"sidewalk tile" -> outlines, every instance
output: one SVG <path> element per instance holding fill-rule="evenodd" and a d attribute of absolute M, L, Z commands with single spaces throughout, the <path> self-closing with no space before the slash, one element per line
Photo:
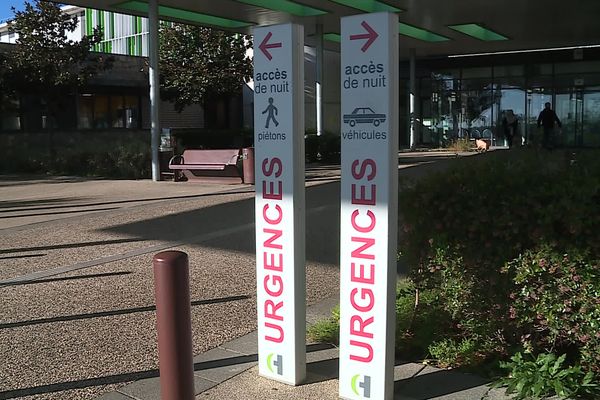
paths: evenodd
<path fill-rule="evenodd" d="M 231 378 L 248 369 L 256 364 L 256 355 L 248 355 L 242 354 L 221 348 L 214 348 L 193 358 L 194 360 L 195 375 L 204 379 L 219 383 Z"/>
<path fill-rule="evenodd" d="M 132 398 L 121 393 L 113 391 L 114 392 L 109 392 L 97 398 L 96 400 L 132 400 Z"/>
<path fill-rule="evenodd" d="M 427 366 L 415 377 L 408 379 L 404 379 L 396 382 L 395 387 L 395 392 L 404 394 L 417 400 L 435 399 L 438 400 L 469 400 L 480 399 L 487 393 L 489 389 L 486 385 L 487 381 L 474 375 L 442 370 Z"/>
<path fill-rule="evenodd" d="M 132 383 L 120 389 L 121 392 L 136 399 L 145 400 L 160 400 L 160 388 L 159 377 L 155 378 L 152 378 L 140 380 Z M 202 378 L 194 375 L 195 394 L 197 394 L 207 390 L 217 385 L 217 383 Z M 117 398 L 113 400 L 122 400 Z"/>
<path fill-rule="evenodd" d="M 219 347 L 224 349 L 229 350 L 247 355 L 258 354 L 258 340 L 257 331 L 253 331 L 253 332 L 223 344 Z"/>

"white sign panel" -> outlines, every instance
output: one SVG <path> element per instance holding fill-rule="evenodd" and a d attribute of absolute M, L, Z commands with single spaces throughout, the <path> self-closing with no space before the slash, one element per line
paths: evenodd
<path fill-rule="evenodd" d="M 254 127 L 255 143 L 257 290 L 259 375 L 294 385 L 303 381 L 306 375 L 305 274 L 305 230 L 304 167 L 303 26 L 291 24 L 254 28 Z"/>
<path fill-rule="evenodd" d="M 342 146 L 340 276 L 340 316 L 339 393 L 343 399 L 393 399 L 393 387 L 397 229 L 398 105 L 398 20 L 396 15 L 389 13 L 375 13 L 341 18 L 341 124 Z"/>

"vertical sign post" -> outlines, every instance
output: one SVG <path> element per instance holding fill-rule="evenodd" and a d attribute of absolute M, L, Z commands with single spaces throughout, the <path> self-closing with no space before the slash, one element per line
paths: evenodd
<path fill-rule="evenodd" d="M 376 13 L 344 17 L 341 21 L 341 126 L 342 144 L 340 275 L 340 316 L 339 395 L 346 399 L 393 399 L 393 370 L 394 366 L 396 259 L 397 240 L 398 94 L 398 20 L 396 15 L 389 13 Z"/>
<path fill-rule="evenodd" d="M 254 28 L 254 115 L 256 195 L 255 199 L 256 223 L 258 340 L 259 368 L 260 375 L 292 385 L 300 384 L 306 376 L 305 270 L 304 123 L 303 27 L 294 23 Z"/>

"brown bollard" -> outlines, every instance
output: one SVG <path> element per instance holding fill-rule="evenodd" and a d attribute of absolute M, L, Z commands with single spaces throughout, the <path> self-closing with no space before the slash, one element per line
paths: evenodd
<path fill-rule="evenodd" d="M 193 358 L 191 324 L 191 312 L 188 257 L 186 253 L 178 251 L 166 251 L 154 255 L 153 262 L 155 285 L 156 311 L 157 323 L 161 396 L 161 400 L 194 400 Z"/>

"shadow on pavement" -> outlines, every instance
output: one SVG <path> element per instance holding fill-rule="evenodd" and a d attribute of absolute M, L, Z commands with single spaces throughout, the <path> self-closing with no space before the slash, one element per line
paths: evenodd
<path fill-rule="evenodd" d="M 85 247 L 99 246 L 106 245 L 126 243 L 137 242 L 142 240 L 140 239 L 114 239 L 116 240 L 97 241 L 87 242 L 73 243 L 52 245 L 46 246 L 26 247 L 18 248 L 0 249 L 0 254 L 16 253 L 32 251 L 54 250 L 59 249 L 63 249 Z"/>
<path fill-rule="evenodd" d="M 0 400 L 58 392 L 67 390 L 80 389 L 96 386 L 102 386 L 130 382 L 145 379 L 159 377 L 159 369 L 150 370 L 106 376 L 88 379 L 64 382 L 6 391 L 0 392 Z M 194 371 L 198 371 L 241 364 L 245 364 L 251 362 L 255 362 L 259 359 L 257 354 L 243 355 L 236 357 L 226 358 L 195 363 L 194 366 Z M 313 352 L 322 350 L 332 347 L 330 345 L 318 344 L 307 345 L 307 352 Z"/>
<path fill-rule="evenodd" d="M 126 275 L 133 273 L 129 271 L 121 271 L 119 272 L 100 273 L 94 274 L 82 275 L 57 278 L 41 279 L 35 279 L 27 281 L 23 281 L 4 283 L 5 284 L 0 283 L 0 288 L 4 287 L 13 286 L 18 286 L 36 284 L 52 282 L 65 281 L 74 280 L 89 279 L 103 277 Z"/>
<path fill-rule="evenodd" d="M 0 329 L 6 329 L 43 324 L 57 322 L 80 320 L 112 316 L 142 312 L 156 311 L 156 305 L 140 307 L 126 309 L 106 311 L 84 314 L 68 315 L 49 318 L 45 318 L 25 321 L 21 321 L 5 323 L 0 323 Z M 190 305 L 195 306 L 222 303 L 249 299 L 250 295 L 238 295 L 238 296 L 192 301 Z"/>
<path fill-rule="evenodd" d="M 154 240 L 180 243 L 183 242 L 244 253 L 253 254 L 256 250 L 254 224 L 255 210 L 254 198 L 251 198 L 183 212 L 111 227 L 104 230 L 116 235 L 136 238 L 141 241 Z M 332 264 L 339 264 L 339 182 L 313 186 L 306 189 L 306 259 L 321 263 Z M 203 234 L 210 238 L 203 241 Z"/>
<path fill-rule="evenodd" d="M 33 254 L 29 255 L 25 255 L 13 256 L 0 257 L 0 260 L 13 259 L 31 258 L 40 257 L 46 256 L 46 254 Z"/>
<path fill-rule="evenodd" d="M 118 205 L 132 203 L 138 203 L 171 200 L 185 200 L 197 198 L 249 193 L 254 191 L 250 190 L 231 191 L 216 193 L 209 193 L 192 195 L 172 196 L 147 198 L 111 201 L 105 202 L 78 203 L 74 204 L 48 205 L 54 203 L 65 203 L 82 198 L 70 198 L 44 199 L 32 201 L 12 201 L 0 202 L 0 208 L 7 208 L 7 210 L 0 210 L 0 213 L 6 213 L 30 211 L 84 207 L 88 207 L 112 205 Z M 30 214 L 33 215 L 48 215 L 46 214 Z M 58 214 L 61 212 L 49 213 L 52 214 Z M 94 210 L 82 210 L 85 211 L 96 211 Z M 31 216 L 29 215 L 20 215 L 23 216 Z M 76 211 L 68 211 L 71 212 L 78 212 Z"/>
<path fill-rule="evenodd" d="M 439 397 L 475 388 L 489 383 L 489 381 L 475 375 L 443 370 L 436 370 L 438 371 L 418 375 L 414 377 L 399 380 L 395 382 L 394 389 L 395 393 L 400 393 L 415 400 L 425 400 Z"/>
<path fill-rule="evenodd" d="M 112 210 L 119 209 L 119 207 L 106 207 L 102 208 L 98 208 L 81 210 L 59 211 L 45 212 L 34 213 L 30 213 L 11 215 L 6 215 L 0 216 L 0 219 L 8 219 L 26 217 L 44 216 L 51 215 L 60 215 L 78 213 L 85 212 L 108 211 Z"/>

